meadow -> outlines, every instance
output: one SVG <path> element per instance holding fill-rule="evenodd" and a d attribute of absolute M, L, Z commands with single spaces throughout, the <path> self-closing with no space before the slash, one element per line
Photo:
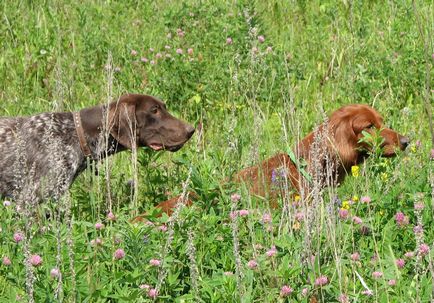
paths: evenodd
<path fill-rule="evenodd" d="M 202 127 L 180 151 L 173 153 L 141 149 L 136 153 L 126 151 L 109 158 L 81 174 L 65 197 L 58 201 L 47 201 L 36 208 L 34 217 L 27 217 L 17 210 L 15 201 L 0 198 L 0 302 L 309 302 L 314 297 L 320 302 L 434 302 L 434 142 L 432 130 L 432 106 L 434 98 L 434 5 L 432 1 L 307 1 L 303 0 L 233 1 L 132 1 L 47 1 L 3 0 L 0 5 L 0 116 L 18 116 L 50 111 L 73 111 L 112 100 L 127 92 L 159 96 L 174 115 Z M 222 188 L 222 181 L 241 169 L 257 163 L 294 144 L 323 121 L 333 110 L 350 103 L 369 104 L 382 114 L 387 125 L 411 138 L 410 147 L 393 158 L 382 158 L 377 151 L 363 164 L 353 169 L 340 187 L 327 187 L 310 202 L 298 196 L 292 201 L 280 200 L 280 209 L 271 209 L 267 200 L 251 196 L 242 185 L 232 184 Z M 174 216 L 157 216 L 156 203 L 188 191 L 195 191 L 199 201 L 192 207 L 180 207 Z M 131 219 L 143 212 L 148 212 L 148 223 L 131 223 Z"/>

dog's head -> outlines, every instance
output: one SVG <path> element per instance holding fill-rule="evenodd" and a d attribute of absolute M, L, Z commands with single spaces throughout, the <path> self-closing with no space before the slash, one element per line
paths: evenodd
<path fill-rule="evenodd" d="M 371 107 L 367 105 L 356 104 L 344 106 L 331 114 L 329 121 L 330 131 L 333 137 L 335 147 L 338 152 L 342 162 L 347 165 L 353 165 L 359 161 L 362 156 L 371 148 L 365 138 L 366 134 L 373 136 L 379 134 L 382 138 L 382 156 L 391 157 L 395 155 L 397 150 L 403 150 L 409 145 L 409 139 L 393 130 L 384 126 L 382 116 Z"/>
<path fill-rule="evenodd" d="M 194 127 L 174 117 L 168 112 L 164 103 L 156 98 L 148 95 L 128 94 L 120 97 L 118 101 L 110 104 L 108 111 L 110 133 L 120 144 L 127 148 L 140 147 L 149 147 L 155 150 L 162 150 L 177 151 L 188 141 L 195 131 Z"/>

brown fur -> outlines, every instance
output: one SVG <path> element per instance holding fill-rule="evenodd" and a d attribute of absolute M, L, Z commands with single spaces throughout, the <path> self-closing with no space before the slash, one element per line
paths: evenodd
<path fill-rule="evenodd" d="M 29 195 L 38 200 L 50 197 L 57 198 L 66 191 L 74 180 L 86 167 L 88 162 L 81 149 L 72 112 L 62 113 L 44 113 L 28 117 L 0 117 L 0 196 L 25 199 L 29 199 Z M 180 120 L 175 118 L 168 113 L 163 102 L 151 96 L 132 94 L 128 94 L 109 104 L 92 107 L 80 110 L 81 123 L 86 142 L 90 149 L 91 155 L 91 161 L 96 161 L 118 152 L 128 149 L 147 146 L 155 150 L 166 149 L 172 151 L 178 150 L 192 135 L 194 131 L 193 127 Z"/>
<path fill-rule="evenodd" d="M 319 126 L 317 130 L 310 133 L 296 145 L 294 152 L 299 159 L 304 159 L 307 164 L 306 171 L 314 177 L 318 175 L 315 170 L 314 163 L 318 163 L 320 175 L 324 176 L 327 169 L 329 169 L 330 179 L 336 184 L 342 182 L 346 174 L 352 166 L 360 163 L 366 158 L 368 146 L 358 141 L 363 137 L 363 131 L 373 134 L 375 129 L 379 131 L 384 140 L 383 146 L 383 156 L 390 157 L 395 155 L 397 149 L 404 150 L 409 143 L 409 139 L 389 128 L 384 127 L 382 117 L 371 106 L 355 104 L 345 106 L 333 112 L 327 122 Z M 308 185 L 289 156 L 285 153 L 279 153 L 257 165 L 242 170 L 233 177 L 233 182 L 244 183 L 251 194 L 264 197 L 268 195 L 273 196 L 279 195 L 281 190 L 272 183 L 273 172 L 280 169 L 284 171 L 288 186 L 297 192 L 303 191 L 309 192 Z M 170 215 L 180 197 L 175 197 L 156 205 L 162 211 Z M 147 215 L 143 214 L 133 220 L 139 221 Z M 324 186 L 328 184 L 325 180 L 319 180 Z M 192 200 L 188 200 L 188 205 L 193 204 Z M 315 144 L 315 138 L 319 138 Z M 276 206 L 272 201 L 272 207 Z"/>

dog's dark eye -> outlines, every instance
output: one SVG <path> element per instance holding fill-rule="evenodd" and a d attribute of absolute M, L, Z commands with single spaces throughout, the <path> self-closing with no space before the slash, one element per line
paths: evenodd
<path fill-rule="evenodd" d="M 151 108 L 151 112 L 152 114 L 156 114 L 157 113 L 159 109 L 158 106 L 153 106 L 155 107 Z"/>
<path fill-rule="evenodd" d="M 375 126 L 374 124 L 369 124 L 366 128 L 368 129 L 372 129 L 376 127 Z"/>

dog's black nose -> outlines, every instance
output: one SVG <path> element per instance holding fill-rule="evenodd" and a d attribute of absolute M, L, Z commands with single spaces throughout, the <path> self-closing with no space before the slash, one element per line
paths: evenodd
<path fill-rule="evenodd" d="M 401 144 L 403 149 L 406 149 L 410 142 L 410 139 L 408 137 L 404 136 L 400 137 L 400 144 Z"/>
<path fill-rule="evenodd" d="M 193 126 L 189 125 L 187 125 L 186 130 L 188 138 L 189 138 L 194 134 L 195 130 L 195 128 Z"/>

